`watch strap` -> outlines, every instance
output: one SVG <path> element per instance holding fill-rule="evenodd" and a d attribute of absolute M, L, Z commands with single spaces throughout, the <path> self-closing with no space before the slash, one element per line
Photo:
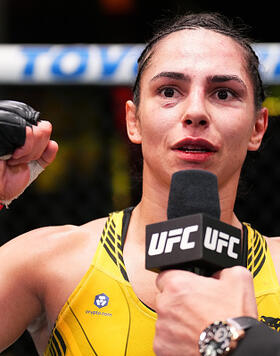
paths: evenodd
<path fill-rule="evenodd" d="M 242 317 L 230 318 L 229 318 L 225 321 L 228 323 L 233 326 L 238 330 L 245 330 L 256 325 L 259 325 L 259 321 L 257 319 L 250 317 L 244 316 L 240 316 Z"/>

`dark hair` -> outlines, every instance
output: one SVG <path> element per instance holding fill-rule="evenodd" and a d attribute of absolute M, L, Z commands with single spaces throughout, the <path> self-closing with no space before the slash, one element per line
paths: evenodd
<path fill-rule="evenodd" d="M 195 29 L 202 28 L 214 31 L 230 37 L 245 49 L 245 58 L 247 61 L 248 72 L 252 80 L 254 91 L 254 95 L 256 110 L 260 109 L 265 98 L 264 90 L 261 78 L 259 72 L 259 59 L 251 46 L 249 38 L 244 35 L 245 25 L 239 23 L 238 25 L 228 18 L 218 13 L 198 13 L 196 14 L 189 14 L 177 16 L 159 29 L 153 36 L 144 49 L 138 60 L 138 71 L 133 90 L 133 99 L 136 106 L 138 106 L 140 102 L 140 83 L 142 75 L 145 69 L 150 61 L 153 54 L 152 50 L 157 43 L 163 38 L 172 33 L 186 29 Z"/>

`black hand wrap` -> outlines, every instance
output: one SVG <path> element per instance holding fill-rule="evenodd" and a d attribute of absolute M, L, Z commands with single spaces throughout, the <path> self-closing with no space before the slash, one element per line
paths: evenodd
<path fill-rule="evenodd" d="M 26 137 L 26 126 L 38 125 L 37 124 L 39 120 L 40 113 L 36 111 L 31 107 L 27 104 L 15 101 L 5 100 L 0 100 L 0 158 L 5 159 L 9 158 L 16 148 L 18 148 L 24 145 Z"/>

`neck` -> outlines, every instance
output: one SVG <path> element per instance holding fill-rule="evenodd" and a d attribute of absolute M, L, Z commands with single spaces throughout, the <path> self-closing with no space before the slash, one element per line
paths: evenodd
<path fill-rule="evenodd" d="M 158 222 L 163 221 L 167 219 L 167 213 L 168 201 L 170 186 L 170 178 L 168 178 L 166 182 L 155 177 L 150 174 L 145 174 L 145 169 L 144 167 L 143 181 L 142 194 L 142 198 L 138 206 L 141 217 L 149 224 Z"/>
<path fill-rule="evenodd" d="M 236 216 L 234 212 L 234 208 L 236 197 L 239 179 L 239 175 L 235 178 L 237 179 L 232 179 L 231 181 L 226 183 L 219 186 L 219 194 L 221 210 L 221 215 L 220 220 L 228 224 L 236 227 L 240 229 L 241 229 L 242 225 L 241 223 Z"/>

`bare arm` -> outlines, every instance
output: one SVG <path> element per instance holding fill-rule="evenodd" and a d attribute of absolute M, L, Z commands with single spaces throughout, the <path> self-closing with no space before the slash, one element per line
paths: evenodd
<path fill-rule="evenodd" d="M 32 248 L 27 249 L 27 246 L 33 247 L 28 242 L 29 238 L 22 236 L 8 243 L 0 248 L 0 351 L 7 347 L 18 338 L 32 321 L 42 313 L 42 307 L 38 297 L 33 278 L 34 266 L 32 262 L 34 258 L 34 253 Z M 23 146 L 15 150 L 11 158 L 7 160 L 0 160 L 0 202 L 5 201 L 10 201 L 22 193 L 29 183 L 31 174 L 29 163 L 36 160 L 43 169 L 54 160 L 58 149 L 57 143 L 51 140 L 52 125 L 47 121 L 41 120 L 37 126 L 30 127 L 26 126 L 26 139 Z"/>
<path fill-rule="evenodd" d="M 83 252 L 83 246 L 89 246 L 88 242 L 92 240 L 91 236 L 86 230 L 70 225 L 64 225 L 37 229 L 22 235 L 10 241 L 0 248 L 0 352 L 6 348 L 18 338 L 31 324 L 32 336 L 36 336 L 36 348 L 42 350 L 46 347 L 48 336 L 47 325 L 53 325 L 58 313 L 88 267 L 89 263 L 85 253 L 80 254 L 80 247 Z M 79 256 L 85 261 L 85 265 L 80 261 Z M 36 320 L 40 320 L 43 324 L 38 323 L 34 324 Z M 44 331 L 44 336 L 40 333 Z"/>
<path fill-rule="evenodd" d="M 0 266 L 1 271 L 0 276 L 0 350 L 1 352 L 18 338 L 32 321 L 41 314 L 42 308 L 34 287 L 32 277 L 32 263 L 31 256 L 24 245 L 24 239 L 19 239 L 16 241 L 12 241 L 8 243 L 0 248 Z"/>

